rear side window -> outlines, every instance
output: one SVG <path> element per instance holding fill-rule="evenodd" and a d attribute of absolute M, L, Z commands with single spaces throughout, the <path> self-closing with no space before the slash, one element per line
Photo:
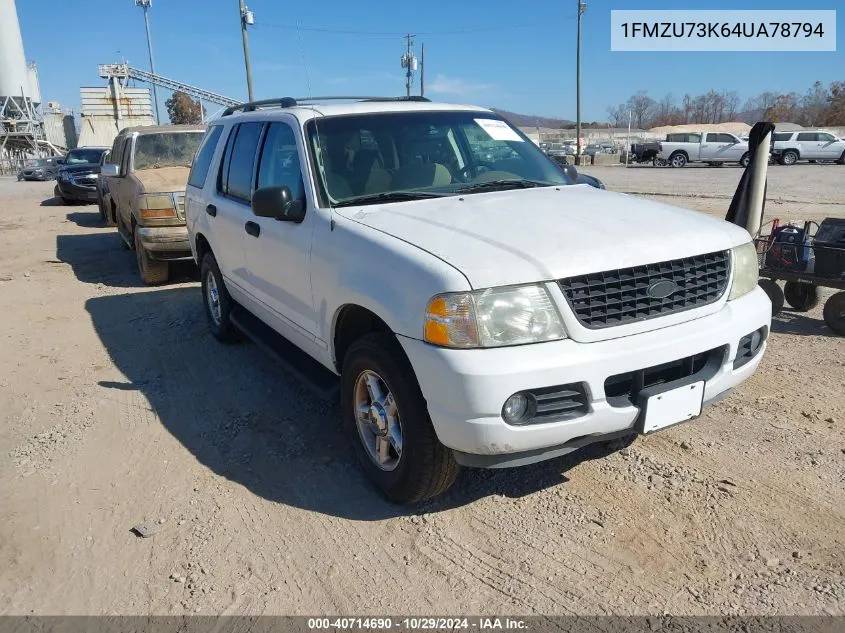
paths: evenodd
<path fill-rule="evenodd" d="M 251 199 L 255 157 L 257 147 L 263 124 L 258 122 L 239 124 L 230 135 L 224 160 L 221 166 L 221 171 L 218 183 L 218 188 L 221 193 L 247 202 Z"/>
<path fill-rule="evenodd" d="M 793 133 L 773 133 L 773 142 L 780 142 L 789 141 Z"/>
<path fill-rule="evenodd" d="M 288 186 L 293 199 L 305 199 L 298 148 L 293 130 L 286 123 L 273 123 L 269 125 L 262 150 L 258 169 L 257 188 L 272 186 Z"/>
<path fill-rule="evenodd" d="M 201 188 L 204 186 L 205 181 L 218 140 L 222 132 L 222 126 L 211 126 L 205 136 L 198 150 L 192 166 L 188 180 L 189 185 Z"/>
<path fill-rule="evenodd" d="M 819 136 L 815 133 L 799 133 L 796 141 L 817 141 Z"/>

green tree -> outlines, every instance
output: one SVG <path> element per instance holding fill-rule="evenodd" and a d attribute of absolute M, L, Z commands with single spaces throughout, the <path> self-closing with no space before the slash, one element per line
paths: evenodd
<path fill-rule="evenodd" d="M 202 120 L 203 112 L 201 103 L 192 99 L 189 95 L 181 91 L 174 91 L 171 96 L 165 103 L 171 123 L 176 124 L 199 124 Z"/>

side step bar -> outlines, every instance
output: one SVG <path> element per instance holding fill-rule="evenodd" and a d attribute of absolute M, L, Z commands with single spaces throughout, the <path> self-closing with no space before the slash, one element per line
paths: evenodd
<path fill-rule="evenodd" d="M 340 383 L 339 377 L 319 363 L 242 307 L 236 307 L 230 314 L 231 323 L 249 339 L 276 359 L 285 369 L 299 380 L 321 399 L 330 402 L 339 399 Z"/>

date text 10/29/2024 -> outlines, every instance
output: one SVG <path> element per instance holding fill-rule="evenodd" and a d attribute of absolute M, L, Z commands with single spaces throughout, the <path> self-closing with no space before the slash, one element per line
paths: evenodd
<path fill-rule="evenodd" d="M 527 630 L 527 623 L 524 619 L 504 617 L 451 618 L 445 617 L 406 617 L 400 618 L 378 617 L 353 617 L 347 618 L 337 617 L 335 618 L 309 618 L 307 624 L 308 630 L 357 630 L 380 631 L 396 631 L 441 630 L 449 631 L 462 630 Z"/>

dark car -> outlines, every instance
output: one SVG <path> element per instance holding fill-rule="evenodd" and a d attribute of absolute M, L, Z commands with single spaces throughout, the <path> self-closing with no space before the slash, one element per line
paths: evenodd
<path fill-rule="evenodd" d="M 19 175 L 19 179 L 30 181 L 43 181 L 55 179 L 63 161 L 60 157 L 50 157 L 46 158 L 40 158 L 27 160 Z"/>
<path fill-rule="evenodd" d="M 65 204 L 73 204 L 78 202 L 91 203 L 97 202 L 98 196 L 97 186 L 100 170 L 100 157 L 109 149 L 104 147 L 83 147 L 71 150 L 65 157 L 64 163 L 58 173 L 57 182 L 54 193 Z"/>

